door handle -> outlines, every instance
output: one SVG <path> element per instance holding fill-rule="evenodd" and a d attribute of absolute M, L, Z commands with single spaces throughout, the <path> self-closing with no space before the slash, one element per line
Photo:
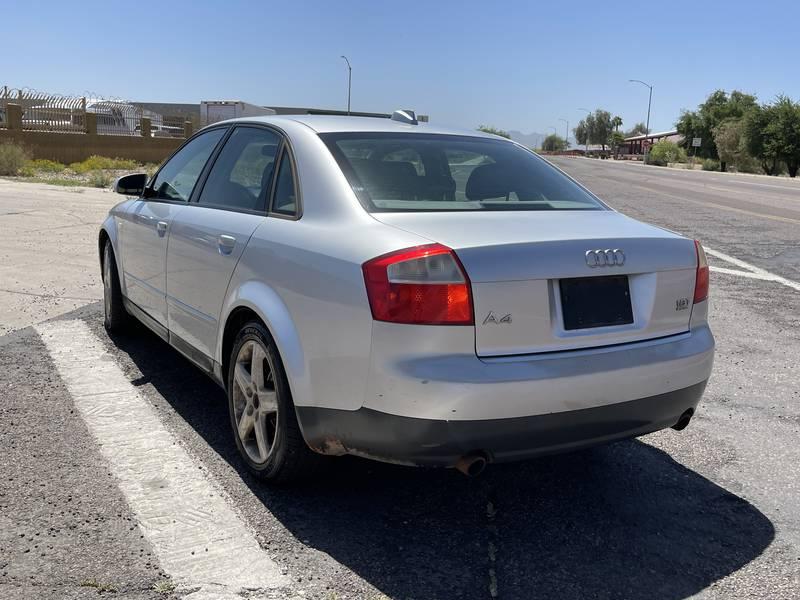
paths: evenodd
<path fill-rule="evenodd" d="M 164 237 L 168 227 L 168 223 L 164 221 L 159 221 L 156 226 L 157 234 L 158 232 L 159 237 Z"/>
<path fill-rule="evenodd" d="M 230 254 L 235 246 L 236 242 L 236 238 L 229 235 L 223 235 L 218 236 L 218 245 L 220 253 L 225 254 Z"/>

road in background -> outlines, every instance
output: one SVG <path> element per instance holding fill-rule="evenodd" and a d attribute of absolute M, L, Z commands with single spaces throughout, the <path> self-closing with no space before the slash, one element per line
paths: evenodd
<path fill-rule="evenodd" d="M 591 598 L 797 598 L 800 587 L 800 364 L 800 293 L 782 281 L 753 277 L 758 269 L 788 281 L 799 281 L 800 188 L 794 182 L 668 170 L 577 159 L 556 162 L 620 211 L 700 239 L 716 252 L 712 277 L 711 320 L 719 347 L 714 372 L 697 416 L 683 433 L 669 430 L 609 446 L 524 463 L 492 466 L 478 479 L 468 479 L 453 471 L 418 470 L 346 458 L 332 461 L 328 470 L 305 487 L 285 489 L 265 487 L 244 471 L 235 449 L 224 395 L 210 380 L 143 328 L 111 341 L 102 329 L 101 307 L 94 303 L 58 318 L 81 321 L 102 344 L 98 358 L 121 369 L 116 391 L 146 404 L 201 474 L 220 493 L 289 582 L 279 597 L 268 589 L 243 591 L 248 598 L 287 597 L 320 599 Z M 125 487 L 94 440 L 48 348 L 75 340 L 43 339 L 32 326 L 0 338 L 0 598 L 97 597 L 97 585 L 115 588 L 117 598 L 162 598 L 192 593 L 178 584 L 142 531 L 154 515 L 138 515 L 136 502 L 126 502 Z M 101 215 L 113 202 L 113 194 L 75 193 L 48 188 L 49 204 L 63 203 L 84 217 L 71 225 L 72 239 L 38 230 L 29 269 L 18 285 L 58 278 L 60 245 L 70 242 L 69 269 L 99 295 L 94 237 Z M 35 207 L 37 192 L 31 186 L 32 199 L 0 182 L 0 213 Z M 3 244 L 27 243 L 22 229 Z M 197 560 L 186 547 L 187 567 Z M 70 331 L 72 325 L 38 331 Z M 169 486 L 169 476 L 151 483 Z M 98 394 L 107 378 L 98 377 Z"/>
<path fill-rule="evenodd" d="M 635 218 L 659 225 L 701 240 L 705 245 L 795 281 L 800 281 L 800 181 L 783 178 L 670 169 L 620 161 L 555 158 L 551 161 L 575 178 L 616 209 Z"/>

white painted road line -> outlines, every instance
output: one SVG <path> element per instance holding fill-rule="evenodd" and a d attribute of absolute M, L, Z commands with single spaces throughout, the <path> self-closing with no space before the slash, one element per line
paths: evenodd
<path fill-rule="evenodd" d="M 244 523 L 226 502 L 221 492 L 201 471 L 196 463 L 161 422 L 152 406 L 136 390 L 106 351 L 103 343 L 81 320 L 42 323 L 36 327 L 72 397 L 78 410 L 107 460 L 145 536 L 153 547 L 163 569 L 170 575 L 180 591 L 196 590 L 190 598 L 235 598 L 240 591 L 271 590 L 287 587 L 290 581 L 262 549 Z"/>
<path fill-rule="evenodd" d="M 743 277 L 776 282 L 786 286 L 796 291 L 800 291 L 800 283 L 787 279 L 756 266 L 721 252 L 704 247 L 705 252 L 709 255 L 746 270 L 743 271 L 721 267 L 710 266 L 710 271 L 715 272 L 739 276 Z"/>

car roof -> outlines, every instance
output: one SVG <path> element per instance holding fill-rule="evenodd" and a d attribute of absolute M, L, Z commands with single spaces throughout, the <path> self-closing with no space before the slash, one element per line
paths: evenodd
<path fill-rule="evenodd" d="M 497 139 L 502 139 L 497 136 L 474 130 L 453 128 L 422 122 L 415 125 L 392 120 L 388 118 L 327 115 L 269 115 L 256 117 L 245 117 L 223 121 L 227 123 L 240 122 L 272 124 L 279 127 L 289 122 L 303 124 L 318 133 L 361 132 L 390 132 L 439 134 L 469 136 Z"/>

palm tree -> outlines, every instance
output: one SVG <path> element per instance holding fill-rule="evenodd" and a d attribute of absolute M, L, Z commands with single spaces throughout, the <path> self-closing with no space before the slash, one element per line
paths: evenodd
<path fill-rule="evenodd" d="M 618 158 L 619 132 L 619 128 L 623 125 L 622 117 L 616 116 L 611 119 L 611 124 L 614 129 L 614 132 L 611 137 L 612 145 L 612 149 L 615 158 Z"/>

